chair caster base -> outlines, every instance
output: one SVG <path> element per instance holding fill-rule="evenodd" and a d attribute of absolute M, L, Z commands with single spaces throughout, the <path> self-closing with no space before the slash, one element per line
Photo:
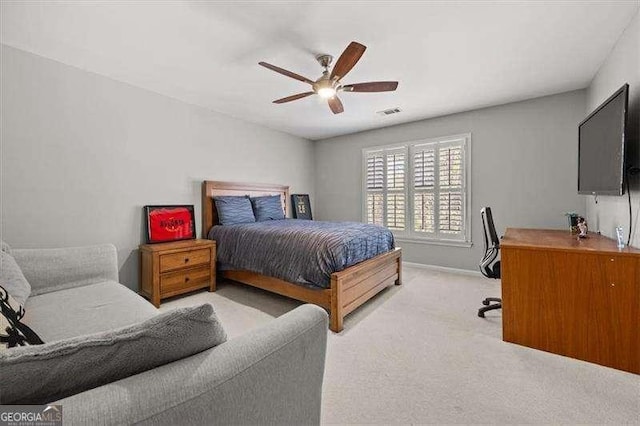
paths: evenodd
<path fill-rule="evenodd" d="M 485 312 L 498 309 L 501 309 L 502 307 L 501 303 L 496 303 L 492 305 L 489 303 L 493 301 L 500 302 L 501 302 L 501 300 L 496 298 L 488 298 L 483 301 L 483 304 L 486 306 L 481 308 L 478 311 L 478 317 L 483 318 L 485 318 Z"/>

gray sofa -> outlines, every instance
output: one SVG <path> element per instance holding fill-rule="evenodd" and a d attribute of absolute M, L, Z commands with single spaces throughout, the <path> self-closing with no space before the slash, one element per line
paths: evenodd
<path fill-rule="evenodd" d="M 320 420 L 320 407 L 327 334 L 327 313 L 314 305 L 304 305 L 260 328 L 200 353 L 54 402 L 63 405 L 64 424 L 317 424 Z M 47 342 L 123 327 L 158 315 L 158 311 L 148 302 L 118 282 L 116 249 L 111 245 L 60 249 L 10 250 L 33 290 L 27 301 L 25 322 Z"/>

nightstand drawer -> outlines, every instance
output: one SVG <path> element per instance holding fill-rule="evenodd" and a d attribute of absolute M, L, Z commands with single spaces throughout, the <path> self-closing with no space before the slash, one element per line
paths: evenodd
<path fill-rule="evenodd" d="M 211 249 L 200 249 L 176 253 L 160 255 L 159 263 L 160 265 L 160 273 L 204 264 L 209 264 L 211 257 Z"/>
<path fill-rule="evenodd" d="M 176 294 L 198 287 L 208 286 L 211 278 L 211 270 L 209 266 L 206 266 L 198 268 L 178 271 L 161 275 L 160 280 L 160 289 L 161 295 Z"/>

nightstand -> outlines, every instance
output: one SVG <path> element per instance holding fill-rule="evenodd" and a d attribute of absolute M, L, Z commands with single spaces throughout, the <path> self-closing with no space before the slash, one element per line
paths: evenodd
<path fill-rule="evenodd" d="M 216 242 L 209 240 L 198 239 L 154 244 L 143 244 L 139 247 L 141 255 L 141 288 L 140 293 L 151 301 L 155 307 L 159 307 L 162 299 L 204 288 L 208 288 L 212 292 L 216 290 Z"/>

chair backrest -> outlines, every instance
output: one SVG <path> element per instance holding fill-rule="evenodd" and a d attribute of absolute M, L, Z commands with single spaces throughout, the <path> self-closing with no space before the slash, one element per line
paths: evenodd
<path fill-rule="evenodd" d="M 492 265 L 498 256 L 500 245 L 490 207 L 485 207 L 481 209 L 481 216 L 483 225 L 484 237 L 484 243 L 485 253 L 479 264 L 482 274 L 489 278 L 500 278 L 499 267 L 496 268 Z"/>
<path fill-rule="evenodd" d="M 492 212 L 490 207 L 484 207 L 481 211 L 485 235 L 485 252 L 487 249 L 487 235 L 489 238 L 492 246 L 499 248 L 499 240 L 493 219 Z"/>

